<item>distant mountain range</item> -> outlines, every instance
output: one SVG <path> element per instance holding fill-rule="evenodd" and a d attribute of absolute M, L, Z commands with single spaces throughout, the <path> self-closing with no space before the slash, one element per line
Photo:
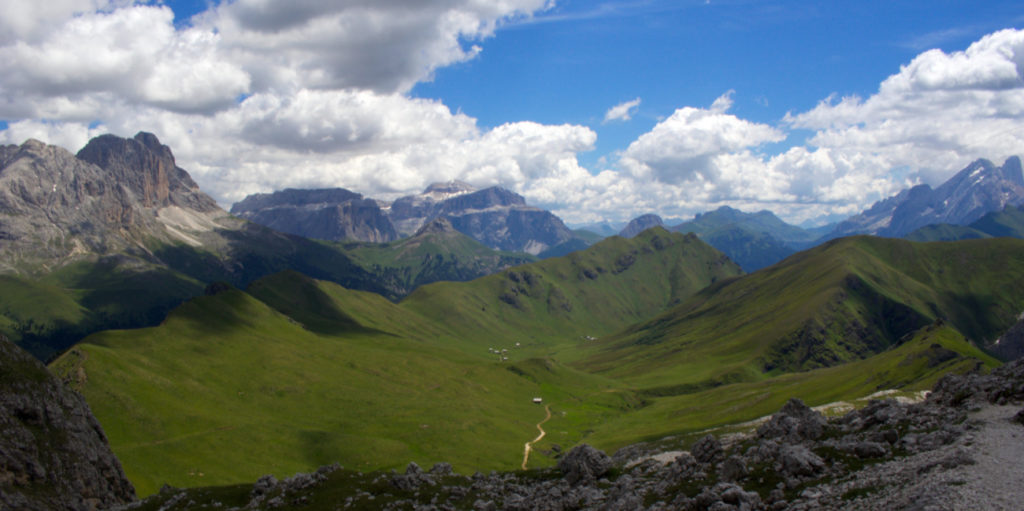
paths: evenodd
<path fill-rule="evenodd" d="M 994 211 L 999 211 L 1009 205 L 1015 206 L 1024 203 L 1024 178 L 1019 157 L 1012 156 L 1000 167 L 985 159 L 976 160 L 936 189 L 924 184 L 905 190 L 894 196 L 876 203 L 869 209 L 838 224 L 824 239 L 831 239 L 854 234 L 870 234 L 887 237 L 903 237 L 917 229 L 933 224 L 967 225 Z"/>
<path fill-rule="evenodd" d="M 1005 237 L 1024 238 L 1024 205 L 1008 205 L 1002 210 L 988 213 L 968 225 L 934 224 L 920 228 L 908 234 L 906 238 L 913 241 L 949 241 L 995 237 Z"/>
<path fill-rule="evenodd" d="M 606 222 L 584 226 L 580 232 L 571 232 L 557 216 L 547 211 L 528 206 L 522 196 L 498 186 L 479 191 L 466 183 L 454 181 L 430 185 L 422 194 L 403 197 L 391 203 L 375 201 L 344 189 L 312 190 L 291 190 L 250 196 L 232 207 L 232 213 L 278 230 L 317 239 L 386 242 L 412 234 L 431 219 L 446 217 L 455 229 L 496 250 L 517 251 L 543 257 L 556 257 L 585 248 L 602 237 L 614 235 L 630 238 L 652 227 L 666 225 L 656 213 L 638 216 L 617 232 Z M 694 233 L 736 261 L 748 273 L 776 263 L 794 253 L 834 238 L 859 234 L 916 239 L 959 239 L 994 235 L 954 226 L 965 226 L 994 211 L 1024 203 L 1024 178 L 1019 157 L 1009 157 L 1001 168 L 984 159 L 976 160 L 936 189 L 921 184 L 877 203 L 863 212 L 837 224 L 814 229 L 805 229 L 786 223 L 769 211 L 747 213 L 725 206 L 668 229 Z M 914 234 L 910 234 L 929 225 L 945 225 Z"/>
<path fill-rule="evenodd" d="M 714 211 L 698 215 L 692 220 L 670 228 L 678 232 L 693 232 L 707 242 L 725 253 L 739 264 L 746 272 L 752 272 L 775 263 L 796 252 L 812 245 L 817 236 L 815 232 L 788 224 L 767 210 L 754 213 L 747 213 L 725 206 Z"/>
<path fill-rule="evenodd" d="M 375 200 L 365 198 L 361 195 L 341 188 L 306 190 L 288 189 L 268 194 L 254 194 L 233 205 L 230 210 L 232 214 L 279 231 L 311 238 L 330 240 L 355 240 L 382 243 L 387 243 L 398 238 L 398 234 Z"/>
<path fill-rule="evenodd" d="M 868 209 L 835 225 L 814 229 L 805 229 L 786 223 L 768 211 L 747 213 L 724 206 L 715 211 L 699 214 L 692 220 L 669 228 L 679 232 L 693 232 L 737 262 L 745 271 L 750 272 L 772 265 L 797 252 L 836 238 L 860 234 L 910 239 L 916 241 L 943 241 L 1001 236 L 1024 237 L 1024 178 L 1019 157 L 1013 156 L 1000 167 L 983 158 L 973 162 L 936 189 L 921 184 L 876 203 Z M 653 225 L 663 225 L 660 216 L 647 214 L 635 219 L 618 234 L 629 237 Z"/>
<path fill-rule="evenodd" d="M 425 224 L 437 218 L 444 218 L 458 231 L 496 250 L 514 251 L 537 255 L 574 239 L 574 235 L 558 217 L 548 211 L 527 205 L 522 196 L 501 187 L 493 187 L 477 190 L 462 181 L 431 184 L 423 193 L 400 198 L 391 203 L 381 203 L 344 189 L 288 190 L 266 194 L 251 195 L 233 206 L 231 213 L 275 229 L 315 239 L 387 242 L 414 234 Z M 584 243 L 576 248 L 588 246 Z"/>
<path fill-rule="evenodd" d="M 154 325 L 182 301 L 201 294 L 208 283 L 223 281 L 240 287 L 269 274 L 292 269 L 316 278 L 398 299 L 426 282 L 471 279 L 532 260 L 527 254 L 500 254 L 451 229 L 426 229 L 397 248 L 394 255 L 381 255 L 377 246 L 320 242 L 268 228 L 228 214 L 197 186 L 185 170 L 177 166 L 171 150 L 150 133 L 140 133 L 129 139 L 107 134 L 93 139 L 77 154 L 32 139 L 20 145 L 0 146 L 0 311 L 0 332 L 44 360 L 96 330 Z M 397 237 L 375 203 L 343 189 L 320 192 L 288 191 L 250 199 L 244 209 L 255 214 L 276 203 L 280 229 L 291 230 L 307 221 L 341 231 L 373 234 L 384 240 Z M 365 221 L 344 223 L 365 213 Z"/>
<path fill-rule="evenodd" d="M 140 133 L 130 139 L 107 135 L 93 139 L 77 154 L 30 139 L 21 145 L 0 146 L 0 285 L 0 332 L 44 359 L 96 330 L 156 324 L 176 305 L 199 294 L 210 282 L 223 281 L 240 287 L 269 274 L 288 269 L 397 300 L 423 284 L 443 280 L 468 280 L 533 260 L 533 255 L 556 258 L 587 247 L 603 236 L 589 231 L 571 231 L 553 213 L 527 205 L 522 196 L 498 187 L 476 190 L 460 181 L 431 185 L 423 193 L 384 203 L 342 189 L 285 191 L 249 197 L 232 208 L 239 214 L 274 227 L 265 227 L 224 212 L 175 162 L 172 152 L 152 134 Z M 670 228 L 680 232 L 693 232 L 734 260 L 747 272 L 756 271 L 841 232 L 865 231 L 924 240 L 1023 235 L 1024 180 L 1019 159 L 1013 156 L 1000 168 L 983 159 L 976 161 L 935 190 L 923 185 L 903 192 L 840 224 L 826 235 L 787 224 L 769 212 L 747 213 L 724 207 Z M 654 214 L 633 221 L 621 234 L 629 237 L 664 222 Z M 314 241 L 303 236 L 346 239 L 343 243 Z"/>

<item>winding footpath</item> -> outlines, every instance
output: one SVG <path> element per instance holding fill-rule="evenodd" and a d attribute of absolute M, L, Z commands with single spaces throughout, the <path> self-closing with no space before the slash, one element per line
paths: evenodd
<path fill-rule="evenodd" d="M 527 470 L 527 466 L 530 453 L 532 449 L 532 445 L 543 439 L 546 433 L 542 427 L 542 425 L 548 421 L 551 417 L 550 405 L 545 405 L 546 417 L 540 422 L 536 426 L 539 431 L 539 434 L 536 438 L 529 442 L 525 443 L 524 448 L 524 456 L 522 466 L 522 470 Z"/>

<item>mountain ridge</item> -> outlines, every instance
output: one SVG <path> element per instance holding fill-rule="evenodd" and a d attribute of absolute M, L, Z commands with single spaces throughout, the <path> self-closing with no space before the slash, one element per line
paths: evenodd
<path fill-rule="evenodd" d="M 775 372 L 801 371 L 855 360 L 897 344 L 903 335 L 941 318 L 981 345 L 993 340 L 1007 329 L 1024 307 L 1024 285 L 1006 282 L 1007 271 L 1024 271 L 1018 254 L 1024 249 L 1024 241 L 1008 239 L 963 241 L 952 244 L 917 244 L 902 240 L 861 236 L 835 240 L 797 254 L 772 267 L 744 277 L 720 281 L 646 323 L 638 324 L 592 346 L 578 368 L 623 379 L 639 387 L 688 389 L 737 381 L 755 381 Z M 724 360 L 712 375 L 699 360 Z"/>
<path fill-rule="evenodd" d="M 872 234 L 889 237 L 902 237 L 917 229 L 930 224 L 940 224 L 967 225 L 979 219 L 987 213 L 1002 210 L 1005 206 L 1024 204 L 1024 180 L 1020 158 L 1011 155 L 1000 168 L 987 159 L 977 159 L 934 190 L 924 183 L 877 202 L 865 211 L 842 222 L 824 238 L 832 239 L 853 234 Z"/>

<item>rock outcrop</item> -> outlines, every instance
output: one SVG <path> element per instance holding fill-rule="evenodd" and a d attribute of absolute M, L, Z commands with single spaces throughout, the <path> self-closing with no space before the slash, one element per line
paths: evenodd
<path fill-rule="evenodd" d="M 611 458 L 603 452 L 583 443 L 572 449 L 559 460 L 558 467 L 563 473 L 570 485 L 592 483 L 605 475 L 611 465 Z"/>
<path fill-rule="evenodd" d="M 467 183 L 460 181 L 452 181 L 444 183 L 433 183 L 421 194 L 401 197 L 388 206 L 387 213 L 393 224 L 400 235 L 407 236 L 416 232 L 428 221 L 437 217 L 442 203 L 449 199 L 474 192 L 477 190 Z"/>
<path fill-rule="evenodd" d="M 1018 317 L 1018 321 L 1012 326 L 990 346 L 987 348 L 992 352 L 1005 360 L 1015 360 L 1024 357 L 1024 313 Z"/>
<path fill-rule="evenodd" d="M 82 397 L 66 387 L 30 355 L 0 335 L 0 509 L 30 511 L 72 510 L 77 511 L 105 509 L 134 500 L 135 491 L 108 445 L 104 432 Z"/>

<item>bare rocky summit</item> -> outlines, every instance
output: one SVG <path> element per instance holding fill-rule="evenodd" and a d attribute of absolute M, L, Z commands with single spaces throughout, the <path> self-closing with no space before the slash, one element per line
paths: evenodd
<path fill-rule="evenodd" d="M 176 163 L 170 150 L 151 134 L 141 132 L 129 140 L 108 134 L 95 138 L 75 156 L 62 148 L 33 140 L 0 148 L 0 256 L 0 272 L 35 273 L 52 269 L 77 259 L 123 252 L 147 256 L 147 243 L 156 242 L 200 244 L 196 234 L 217 229 L 229 217 Z"/>
<path fill-rule="evenodd" d="M 135 500 L 135 490 L 126 477 L 119 462 L 109 448 L 105 434 L 82 396 L 67 388 L 33 357 L 0 335 L 0 509 L 30 511 L 72 510 L 77 511 L 104 509 Z"/>

